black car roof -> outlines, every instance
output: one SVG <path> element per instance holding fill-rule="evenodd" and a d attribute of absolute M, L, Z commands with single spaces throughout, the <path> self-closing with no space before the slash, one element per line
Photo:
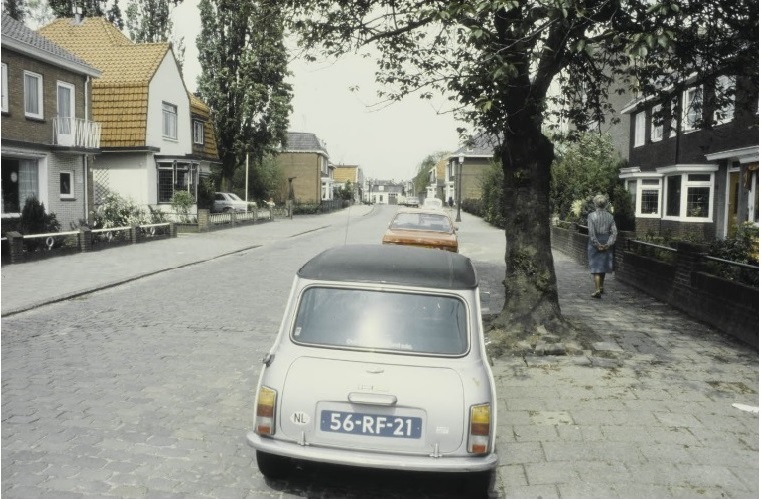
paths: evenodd
<path fill-rule="evenodd" d="M 319 254 L 306 263 L 298 272 L 298 277 L 315 280 L 384 283 L 444 289 L 472 289 L 477 287 L 478 283 L 476 272 L 470 260 L 459 254 L 441 250 L 427 249 L 395 245 L 347 245 L 329 249 Z"/>

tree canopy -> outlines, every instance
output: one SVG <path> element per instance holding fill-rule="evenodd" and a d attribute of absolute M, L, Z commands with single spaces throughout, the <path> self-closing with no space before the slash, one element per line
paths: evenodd
<path fill-rule="evenodd" d="M 199 4 L 203 29 L 196 40 L 199 51 L 199 60 L 202 71 L 198 81 L 200 95 L 212 110 L 221 165 L 222 188 L 230 189 L 235 173 L 243 164 L 248 153 L 252 166 L 261 165 L 264 157 L 272 153 L 286 140 L 292 95 L 291 85 L 284 80 L 288 76 L 287 53 L 284 44 L 284 14 L 277 0 L 245 0 L 241 2 L 229 0 L 201 0 Z"/>
<path fill-rule="evenodd" d="M 609 116 L 609 92 L 631 91 L 640 96 L 656 95 L 665 88 L 680 86 L 689 78 L 710 78 L 725 71 L 758 74 L 758 0 L 384 0 L 368 1 L 334 0 L 289 0 L 291 26 L 300 36 L 302 46 L 336 56 L 373 44 L 380 52 L 376 79 L 386 85 L 383 96 L 392 100 L 415 93 L 426 99 L 441 91 L 450 96 L 453 108 L 476 131 L 486 131 L 502 138 L 494 156 L 502 164 L 506 234 L 505 304 L 497 322 L 517 332 L 533 332 L 539 324 L 561 333 L 568 330 L 560 312 L 550 241 L 549 219 L 550 167 L 554 157 L 553 145 L 542 132 L 542 125 L 553 111 L 582 131 Z M 558 85 L 563 106 L 552 107 L 551 85 Z"/>

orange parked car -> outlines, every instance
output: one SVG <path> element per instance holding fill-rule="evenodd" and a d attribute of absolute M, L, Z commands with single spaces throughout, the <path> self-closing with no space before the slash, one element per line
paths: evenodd
<path fill-rule="evenodd" d="M 398 211 L 390 223 L 383 237 L 382 244 L 388 244 L 403 245 L 446 250 L 453 252 L 458 252 L 458 245 L 457 230 L 449 216 L 445 212 L 438 210 L 403 209 Z"/>

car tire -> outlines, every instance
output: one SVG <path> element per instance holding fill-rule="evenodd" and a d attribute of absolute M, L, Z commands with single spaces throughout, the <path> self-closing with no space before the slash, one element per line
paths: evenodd
<path fill-rule="evenodd" d="M 223 213 L 230 213 L 232 210 L 232 208 L 228 207 L 227 207 L 222 210 Z"/>
<path fill-rule="evenodd" d="M 463 483 L 465 490 L 463 491 L 467 497 L 475 499 L 476 498 L 486 498 L 490 497 L 490 493 L 492 486 L 492 480 L 494 476 L 494 471 L 485 471 L 483 472 L 473 472 L 469 473 Z"/>
<path fill-rule="evenodd" d="M 287 477 L 291 470 L 291 464 L 289 458 L 267 453 L 260 451 L 256 451 L 256 458 L 259 471 L 266 477 L 272 479 L 282 479 Z"/>

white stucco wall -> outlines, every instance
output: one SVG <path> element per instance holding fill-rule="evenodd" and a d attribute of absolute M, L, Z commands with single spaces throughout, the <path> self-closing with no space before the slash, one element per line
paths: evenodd
<path fill-rule="evenodd" d="M 149 97 L 146 140 L 148 146 L 161 148 L 159 155 L 183 155 L 192 153 L 192 135 L 189 99 L 178 67 L 170 50 L 160 65 L 149 86 Z M 177 106 L 177 139 L 173 140 L 163 137 L 162 128 L 162 102 Z"/>
<path fill-rule="evenodd" d="M 114 192 L 141 205 L 155 202 L 156 197 L 155 164 L 151 153 L 106 153 L 94 157 L 93 170 L 106 170 L 102 177 L 107 178 L 107 187 Z M 99 179 L 101 175 L 94 173 L 95 181 Z M 152 171 L 153 177 L 152 184 L 149 176 Z"/>

